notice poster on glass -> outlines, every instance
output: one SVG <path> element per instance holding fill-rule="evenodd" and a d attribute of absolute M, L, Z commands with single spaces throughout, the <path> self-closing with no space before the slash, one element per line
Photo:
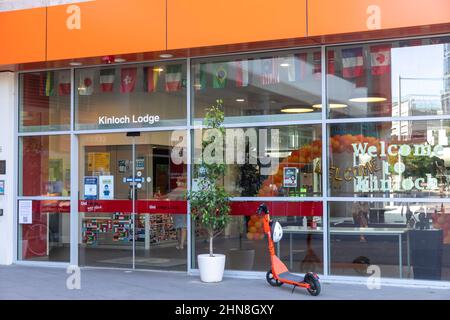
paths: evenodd
<path fill-rule="evenodd" d="M 114 176 L 99 176 L 99 199 L 102 200 L 113 200 L 114 198 Z"/>
<path fill-rule="evenodd" d="M 98 177 L 94 176 L 88 176 L 84 177 L 84 199 L 87 200 L 97 200 L 98 198 Z"/>
<path fill-rule="evenodd" d="M 283 171 L 283 186 L 286 187 L 297 187 L 297 168 L 289 167 L 285 167 Z"/>
<path fill-rule="evenodd" d="M 32 200 L 21 200 L 19 201 L 18 212 L 19 220 L 19 224 L 32 224 Z"/>
<path fill-rule="evenodd" d="M 93 172 L 110 172 L 110 153 L 106 152 L 89 152 L 88 155 L 88 171 Z"/>

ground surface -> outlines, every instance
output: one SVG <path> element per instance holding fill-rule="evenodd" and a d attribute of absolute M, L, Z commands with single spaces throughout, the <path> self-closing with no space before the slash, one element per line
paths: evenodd
<path fill-rule="evenodd" d="M 81 269 L 81 290 L 67 290 L 66 285 L 67 276 L 65 269 L 57 268 L 27 267 L 21 266 L 0 267 L 0 299 L 123 299 L 127 300 L 136 299 L 201 299 L 247 299 L 256 300 L 279 299 L 296 299 L 300 300 L 313 299 L 343 299 L 347 300 L 364 299 L 372 300 L 415 299 L 421 300 L 432 299 L 450 299 L 450 289 L 430 289 L 384 286 L 377 290 L 369 290 L 365 285 L 348 285 L 323 283 L 322 294 L 318 297 L 310 297 L 305 290 L 297 289 L 292 295 L 290 287 L 273 288 L 268 285 L 264 279 L 249 279 L 225 278 L 223 282 L 214 284 L 206 284 L 201 282 L 197 276 L 190 276 L 185 273 L 167 272 L 145 272 L 141 271 L 129 272 L 119 270 Z"/>

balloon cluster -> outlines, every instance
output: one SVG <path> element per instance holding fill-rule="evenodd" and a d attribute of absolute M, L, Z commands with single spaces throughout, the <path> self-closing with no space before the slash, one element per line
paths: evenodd
<path fill-rule="evenodd" d="M 250 240 L 261 240 L 264 238 L 263 221 L 264 217 L 261 217 L 257 215 L 252 215 L 249 220 L 247 224 L 248 228 L 247 237 Z"/>

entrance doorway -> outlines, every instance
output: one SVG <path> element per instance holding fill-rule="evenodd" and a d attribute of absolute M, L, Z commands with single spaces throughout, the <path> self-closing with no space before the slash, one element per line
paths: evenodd
<path fill-rule="evenodd" d="M 171 131 L 164 132 L 95 134 L 79 136 L 79 260 L 81 266 L 91 266 L 139 269 L 187 270 L 187 208 L 185 197 L 187 181 L 185 164 L 172 161 Z"/>

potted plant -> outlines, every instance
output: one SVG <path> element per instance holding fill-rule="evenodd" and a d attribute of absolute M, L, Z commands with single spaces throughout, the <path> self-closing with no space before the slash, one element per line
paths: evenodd
<path fill-rule="evenodd" d="M 195 170 L 199 176 L 197 188 L 188 192 L 188 199 L 190 202 L 191 214 L 194 220 L 198 221 L 202 227 L 206 230 L 209 241 L 209 254 L 198 254 L 198 263 L 201 280 L 205 282 L 218 282 L 222 280 L 225 267 L 225 255 L 221 254 L 215 254 L 213 248 L 213 242 L 216 237 L 221 234 L 229 222 L 230 202 L 230 195 L 225 191 L 222 181 L 226 168 L 224 161 L 208 161 L 206 158 L 210 152 L 214 158 L 216 152 L 223 152 L 224 136 L 225 131 L 222 125 L 224 118 L 224 114 L 222 110 L 222 100 L 216 100 L 217 104 L 210 107 L 207 111 L 204 122 L 207 130 L 212 130 L 204 136 L 208 137 L 202 140 L 202 160 Z M 219 145 L 219 148 L 214 149 L 214 145 Z M 223 155 L 218 157 L 219 159 L 223 159 Z"/>

